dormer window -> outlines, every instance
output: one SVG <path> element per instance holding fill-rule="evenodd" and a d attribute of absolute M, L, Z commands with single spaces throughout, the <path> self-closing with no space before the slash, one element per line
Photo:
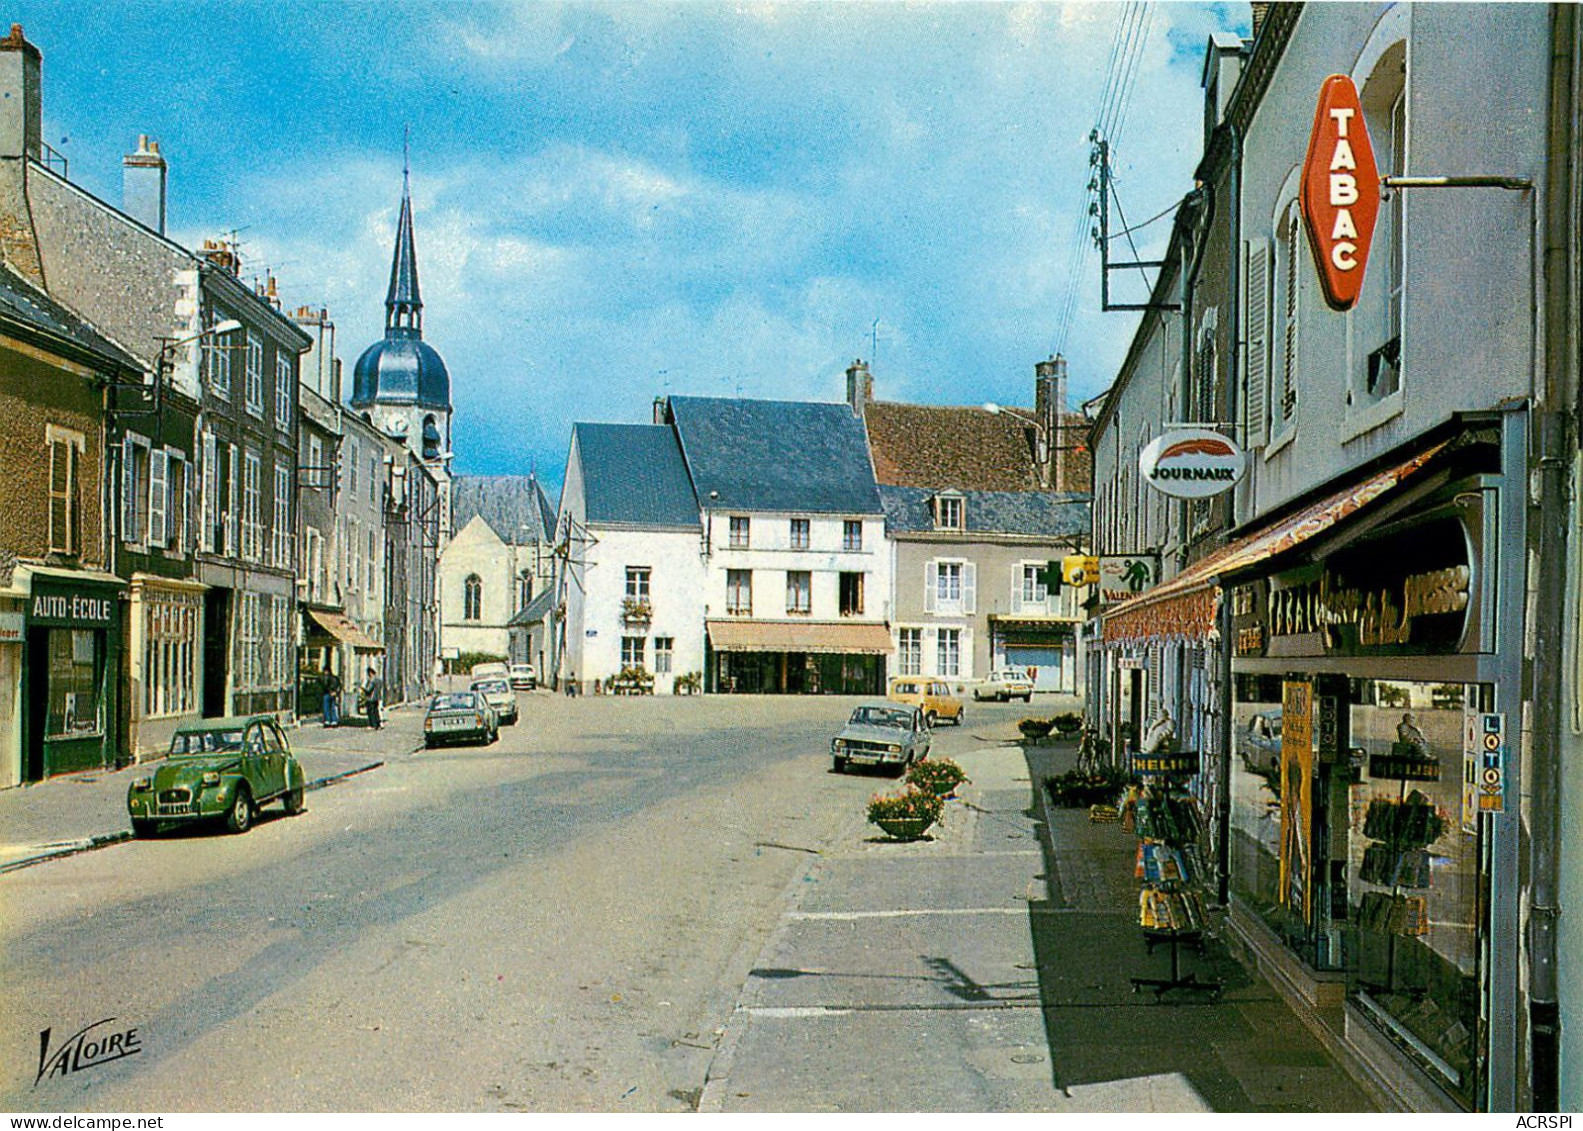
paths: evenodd
<path fill-rule="evenodd" d="M 964 529 L 964 499 L 959 495 L 942 495 L 935 498 L 935 520 L 936 528 L 941 530 L 960 531 Z"/>

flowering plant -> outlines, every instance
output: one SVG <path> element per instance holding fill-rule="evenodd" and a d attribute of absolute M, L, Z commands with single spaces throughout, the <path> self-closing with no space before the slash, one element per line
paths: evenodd
<path fill-rule="evenodd" d="M 622 612 L 623 620 L 628 622 L 649 621 L 652 617 L 652 607 L 647 599 L 628 597 L 623 599 Z"/>
<path fill-rule="evenodd" d="M 940 819 L 944 806 L 944 799 L 939 796 L 910 786 L 904 793 L 873 796 L 868 805 L 868 820 L 873 823 L 894 820 L 920 820 L 932 824 Z"/>
<path fill-rule="evenodd" d="M 957 786 L 969 780 L 959 765 L 948 759 L 928 759 L 915 763 L 908 771 L 906 777 L 908 783 L 920 790 L 933 793 L 943 798 L 953 793 Z"/>

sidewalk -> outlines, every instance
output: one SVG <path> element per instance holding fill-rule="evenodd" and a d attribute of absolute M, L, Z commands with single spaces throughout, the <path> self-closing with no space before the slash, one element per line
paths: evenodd
<path fill-rule="evenodd" d="M 158 761 L 147 761 L 117 770 L 86 771 L 0 791 L 0 873 L 131 838 L 126 803 L 127 790 L 132 779 L 149 774 Z M 324 728 L 313 722 L 287 730 L 287 738 L 306 775 L 309 791 L 378 766 L 392 753 L 405 754 L 421 743 L 422 705 L 398 707 L 388 713 L 385 727 L 377 733 L 362 727 Z"/>
<path fill-rule="evenodd" d="M 1181 970 L 1225 982 L 1219 998 L 1195 990 L 1133 993 L 1131 977 L 1165 977 L 1171 961 L 1164 947 L 1147 954 L 1137 926 L 1138 891 L 1133 871 L 1136 840 L 1115 824 L 1090 824 L 1086 811 L 1030 809 L 1031 782 L 1067 769 L 1076 757 L 1070 743 L 1023 752 L 1015 746 L 977 749 L 959 759 L 971 779 L 929 842 L 884 843 L 858 812 L 844 845 L 817 859 L 801 877 L 730 1018 L 701 1101 L 700 1111 L 1367 1111 L 1375 1107 L 1272 988 L 1211 941 L 1204 957 L 1183 950 Z"/>

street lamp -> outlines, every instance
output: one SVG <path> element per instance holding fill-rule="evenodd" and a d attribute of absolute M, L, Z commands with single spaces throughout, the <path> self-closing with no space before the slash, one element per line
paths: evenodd
<path fill-rule="evenodd" d="M 1087 430 L 1081 425 L 1057 424 L 1049 427 L 1033 413 L 992 402 L 985 402 L 982 408 L 992 414 L 1005 414 L 1032 426 L 1037 432 L 1037 459 L 1041 469 L 1049 469 L 1051 455 L 1069 451 L 1087 451 L 1085 444 L 1063 445 L 1053 442 L 1050 433 L 1066 430 Z M 1045 487 L 1058 487 L 1060 478 L 1058 458 L 1054 482 L 1045 482 Z"/>
<path fill-rule="evenodd" d="M 211 336 L 230 333 L 242 329 L 242 323 L 235 319 L 226 319 L 187 337 L 176 339 L 158 338 L 162 345 L 155 362 L 153 398 L 150 407 L 138 409 L 125 409 L 112 405 L 111 412 L 118 417 L 159 415 L 163 404 L 162 392 L 166 379 L 172 367 L 175 352 L 181 347 Z M 145 385 L 141 382 L 136 384 L 118 383 L 113 387 L 117 389 L 128 388 L 144 389 Z"/>

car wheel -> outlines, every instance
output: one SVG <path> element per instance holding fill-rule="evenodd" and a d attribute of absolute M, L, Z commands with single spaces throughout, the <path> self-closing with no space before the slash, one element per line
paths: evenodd
<path fill-rule="evenodd" d="M 424 747 L 431 750 L 437 747 L 437 743 L 434 739 L 426 737 L 424 740 Z"/>
<path fill-rule="evenodd" d="M 301 787 L 288 790 L 284 797 L 284 810 L 287 815 L 293 816 L 301 814 L 305 807 L 305 789 Z"/>
<path fill-rule="evenodd" d="M 237 834 L 246 832 L 252 825 L 254 813 L 250 791 L 243 785 L 238 787 L 234 798 L 225 816 L 225 824 L 228 831 Z"/>
<path fill-rule="evenodd" d="M 847 759 L 836 755 L 833 759 L 833 772 L 838 773 L 845 773 L 847 766 Z"/>
<path fill-rule="evenodd" d="M 1031 692 L 1023 697 L 1024 704 L 1031 704 Z"/>
<path fill-rule="evenodd" d="M 133 836 L 138 839 L 146 839 L 152 837 L 157 831 L 157 822 L 153 820 L 133 818 L 131 822 Z"/>
<path fill-rule="evenodd" d="M 932 729 L 937 725 L 938 717 L 936 712 L 931 711 L 926 714 L 926 723 L 928 727 Z"/>
<path fill-rule="evenodd" d="M 957 713 L 953 724 L 959 727 L 965 724 L 965 709 Z"/>

